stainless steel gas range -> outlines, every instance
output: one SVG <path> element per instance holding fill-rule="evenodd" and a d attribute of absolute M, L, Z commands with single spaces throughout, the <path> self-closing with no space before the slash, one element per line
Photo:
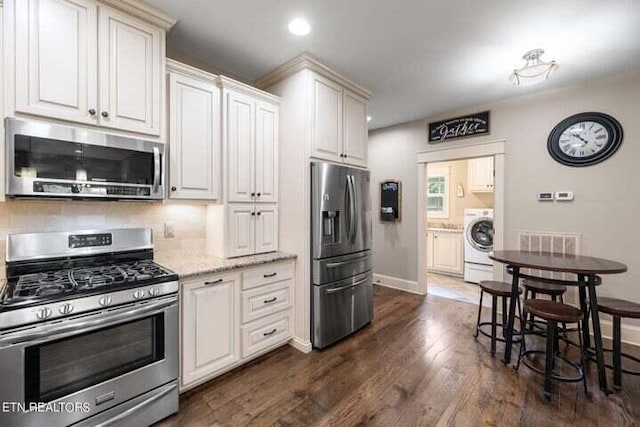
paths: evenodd
<path fill-rule="evenodd" d="M 153 261 L 152 230 L 143 228 L 8 235 L 7 246 L 7 282 L 0 294 L 0 426 L 86 426 L 113 425 L 140 426 L 152 424 L 178 410 L 178 276 Z"/>

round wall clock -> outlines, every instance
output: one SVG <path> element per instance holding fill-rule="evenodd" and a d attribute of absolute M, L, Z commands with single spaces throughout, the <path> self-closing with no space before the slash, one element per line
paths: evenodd
<path fill-rule="evenodd" d="M 547 145 L 549 153 L 556 161 L 569 166 L 586 166 L 596 164 L 603 161 L 615 153 L 621 144 L 623 137 L 623 131 L 619 122 L 609 115 L 595 112 L 585 112 L 568 117 L 555 126 L 549 136 Z"/>

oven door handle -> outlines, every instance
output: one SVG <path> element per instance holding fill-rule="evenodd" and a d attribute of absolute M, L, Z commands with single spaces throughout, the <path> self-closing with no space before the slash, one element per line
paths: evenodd
<path fill-rule="evenodd" d="M 115 310 L 94 315 L 96 317 L 84 318 L 79 321 L 72 321 L 68 324 L 61 323 L 57 323 L 41 327 L 32 328 L 20 331 L 0 337 L 0 348 L 18 344 L 25 342 L 29 342 L 34 344 L 38 341 L 51 341 L 66 337 L 66 336 L 80 334 L 98 328 L 104 328 L 125 321 L 135 320 L 139 318 L 160 313 L 164 311 L 169 306 L 177 304 L 177 296 L 172 296 L 161 301 L 145 304 L 141 306 L 130 307 L 124 308 L 119 311 Z"/>
<path fill-rule="evenodd" d="M 160 182 L 160 175 L 161 162 L 160 155 L 158 147 L 153 147 L 154 165 L 154 169 L 153 192 L 157 193 L 159 188 Z"/>

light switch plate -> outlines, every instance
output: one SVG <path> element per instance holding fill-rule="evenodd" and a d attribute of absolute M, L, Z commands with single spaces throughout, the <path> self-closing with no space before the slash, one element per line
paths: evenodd
<path fill-rule="evenodd" d="M 574 200 L 574 196 L 573 192 L 567 191 L 562 191 L 560 192 L 556 192 L 555 196 L 557 201 L 570 201 Z"/>
<path fill-rule="evenodd" d="M 554 193 L 552 192 L 540 192 L 539 194 L 538 192 L 537 199 L 540 201 L 553 201 L 554 199 Z"/>
<path fill-rule="evenodd" d="M 165 222 L 164 227 L 164 237 L 167 238 L 175 238 L 175 227 L 173 222 Z"/>

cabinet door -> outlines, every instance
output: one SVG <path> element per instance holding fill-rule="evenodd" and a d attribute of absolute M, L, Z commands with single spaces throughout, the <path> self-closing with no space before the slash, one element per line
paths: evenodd
<path fill-rule="evenodd" d="M 256 205 L 255 243 L 255 252 L 260 253 L 276 251 L 278 248 L 278 212 L 277 205 Z"/>
<path fill-rule="evenodd" d="M 255 153 L 255 184 L 256 196 L 255 200 L 258 202 L 276 202 L 278 189 L 278 129 L 279 122 L 278 111 L 278 107 L 272 104 L 258 102 L 256 108 L 256 130 Z"/>
<path fill-rule="evenodd" d="M 433 256 L 434 247 L 433 243 L 434 239 L 433 232 L 427 232 L 427 269 L 433 269 L 434 267 L 434 254 Z"/>
<path fill-rule="evenodd" d="M 228 235 L 226 240 L 227 244 L 226 256 L 231 257 L 249 255 L 255 253 L 255 223 L 256 221 L 255 208 L 253 204 L 236 204 L 227 206 L 227 213 L 228 225 L 225 231 Z"/>
<path fill-rule="evenodd" d="M 184 283 L 182 290 L 182 368 L 181 382 L 183 386 L 199 381 L 231 365 L 239 360 L 239 275 L 227 275 L 207 278 Z"/>
<path fill-rule="evenodd" d="M 225 132 L 227 156 L 227 186 L 228 190 L 227 199 L 231 202 L 250 202 L 254 200 L 255 194 L 255 100 L 248 96 L 230 91 L 226 91 L 226 97 L 226 122 Z"/>
<path fill-rule="evenodd" d="M 461 233 L 434 232 L 433 235 L 433 246 L 434 264 L 433 269 L 438 270 L 456 273 L 463 273 L 462 238 Z"/>
<path fill-rule="evenodd" d="M 313 86 L 313 97 L 312 116 L 313 120 L 312 127 L 312 157 L 340 162 L 344 153 L 343 148 L 343 138 L 342 87 L 325 78 L 314 74 L 312 82 Z"/>
<path fill-rule="evenodd" d="M 99 11 L 99 26 L 100 66 L 99 73 L 100 95 L 100 125 L 130 131 L 156 135 L 160 134 L 161 121 L 162 87 L 164 32 L 158 28 L 109 8 L 100 6 Z"/>
<path fill-rule="evenodd" d="M 494 184 L 494 162 L 493 157 L 470 159 L 468 165 L 468 186 L 470 191 L 475 192 L 493 192 Z"/>
<path fill-rule="evenodd" d="M 344 162 L 354 165 L 367 167 L 367 131 L 366 108 L 366 101 L 357 95 L 345 89 L 343 106 L 344 110 L 344 153 L 346 157 L 344 157 Z"/>
<path fill-rule="evenodd" d="M 170 129 L 170 197 L 180 199 L 218 199 L 220 178 L 220 120 L 220 90 L 216 85 L 178 74 L 174 73 L 169 75 L 170 85 L 169 93 L 170 113 L 169 125 Z"/>
<path fill-rule="evenodd" d="M 21 0 L 15 2 L 16 26 L 16 111 L 71 121 L 96 124 L 97 96 L 97 8 L 92 0 Z"/>

